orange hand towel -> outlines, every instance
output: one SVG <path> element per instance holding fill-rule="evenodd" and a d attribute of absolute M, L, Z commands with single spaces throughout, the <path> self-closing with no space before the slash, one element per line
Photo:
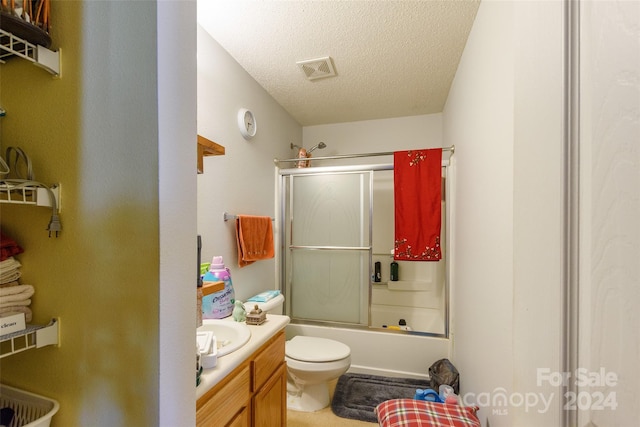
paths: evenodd
<path fill-rule="evenodd" d="M 272 221 L 270 217 L 243 215 L 239 215 L 236 219 L 236 234 L 238 250 L 238 263 L 239 267 L 244 267 L 258 260 L 270 259 L 274 257 L 274 241 L 273 236 Z"/>

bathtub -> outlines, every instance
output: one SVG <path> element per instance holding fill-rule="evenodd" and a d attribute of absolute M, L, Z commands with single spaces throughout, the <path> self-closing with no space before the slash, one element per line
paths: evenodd
<path fill-rule="evenodd" d="M 452 347 L 451 339 L 418 335 L 402 332 L 389 332 L 370 330 L 351 329 L 335 327 L 304 324 L 290 323 L 285 329 L 287 340 L 297 335 L 310 336 L 332 339 L 343 343 L 349 346 L 351 350 L 351 365 L 349 372 L 382 376 L 424 378 L 428 377 L 428 368 L 437 360 L 450 357 Z"/>
<path fill-rule="evenodd" d="M 402 318 L 412 330 L 428 332 L 435 335 L 445 335 L 445 321 L 443 293 L 444 283 L 437 287 L 435 279 L 430 277 L 428 281 L 400 281 L 384 283 L 374 283 L 372 287 L 372 296 L 370 312 L 371 316 L 370 324 L 378 329 L 384 326 L 398 325 Z"/>
<path fill-rule="evenodd" d="M 409 330 L 429 332 L 434 335 L 445 335 L 445 325 L 442 311 L 438 309 L 407 307 L 403 307 L 387 305 L 373 304 L 371 307 L 371 325 L 375 328 L 382 328 L 386 326 L 399 325 L 401 319 L 405 321 L 405 324 L 411 328 Z"/>

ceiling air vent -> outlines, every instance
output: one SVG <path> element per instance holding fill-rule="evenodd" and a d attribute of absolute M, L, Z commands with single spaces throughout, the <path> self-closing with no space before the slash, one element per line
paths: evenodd
<path fill-rule="evenodd" d="M 298 65 L 304 73 L 308 80 L 313 80 L 323 78 L 337 76 L 333 66 L 331 57 L 324 57 L 310 60 L 300 61 L 297 62 Z"/>

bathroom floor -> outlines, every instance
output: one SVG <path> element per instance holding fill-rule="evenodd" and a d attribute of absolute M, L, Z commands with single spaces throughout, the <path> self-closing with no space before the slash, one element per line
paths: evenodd
<path fill-rule="evenodd" d="M 360 421 L 339 417 L 332 413 L 331 406 L 330 406 L 319 411 L 310 413 L 287 410 L 287 426 L 290 427 L 370 427 L 375 426 L 378 424 Z M 332 398 L 337 380 L 335 380 L 329 383 L 330 397 Z"/>

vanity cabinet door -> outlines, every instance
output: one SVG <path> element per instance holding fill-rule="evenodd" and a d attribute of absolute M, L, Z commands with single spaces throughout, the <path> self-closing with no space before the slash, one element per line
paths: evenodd
<path fill-rule="evenodd" d="M 238 369 L 237 373 L 229 375 L 228 379 L 214 388 L 206 395 L 199 399 L 196 405 L 196 425 L 200 427 L 241 426 L 249 425 L 251 393 L 250 388 L 251 381 L 249 365 L 246 364 Z M 246 424 L 238 424 L 244 417 Z"/>
<path fill-rule="evenodd" d="M 228 427 L 250 427 L 250 416 L 248 408 L 244 407 L 241 412 L 236 415 L 230 423 L 225 426 Z"/>
<path fill-rule="evenodd" d="M 266 343 L 264 347 L 254 359 L 252 363 L 252 376 L 253 380 L 252 391 L 254 392 L 259 390 L 268 379 L 272 377 L 272 375 L 276 370 L 285 360 L 285 337 L 284 330 L 275 335 L 270 342 Z"/>
<path fill-rule="evenodd" d="M 258 427 L 286 427 L 286 388 L 287 384 L 286 369 L 286 363 L 282 362 L 270 378 L 258 392 L 254 395 L 253 402 L 253 426 Z"/>

